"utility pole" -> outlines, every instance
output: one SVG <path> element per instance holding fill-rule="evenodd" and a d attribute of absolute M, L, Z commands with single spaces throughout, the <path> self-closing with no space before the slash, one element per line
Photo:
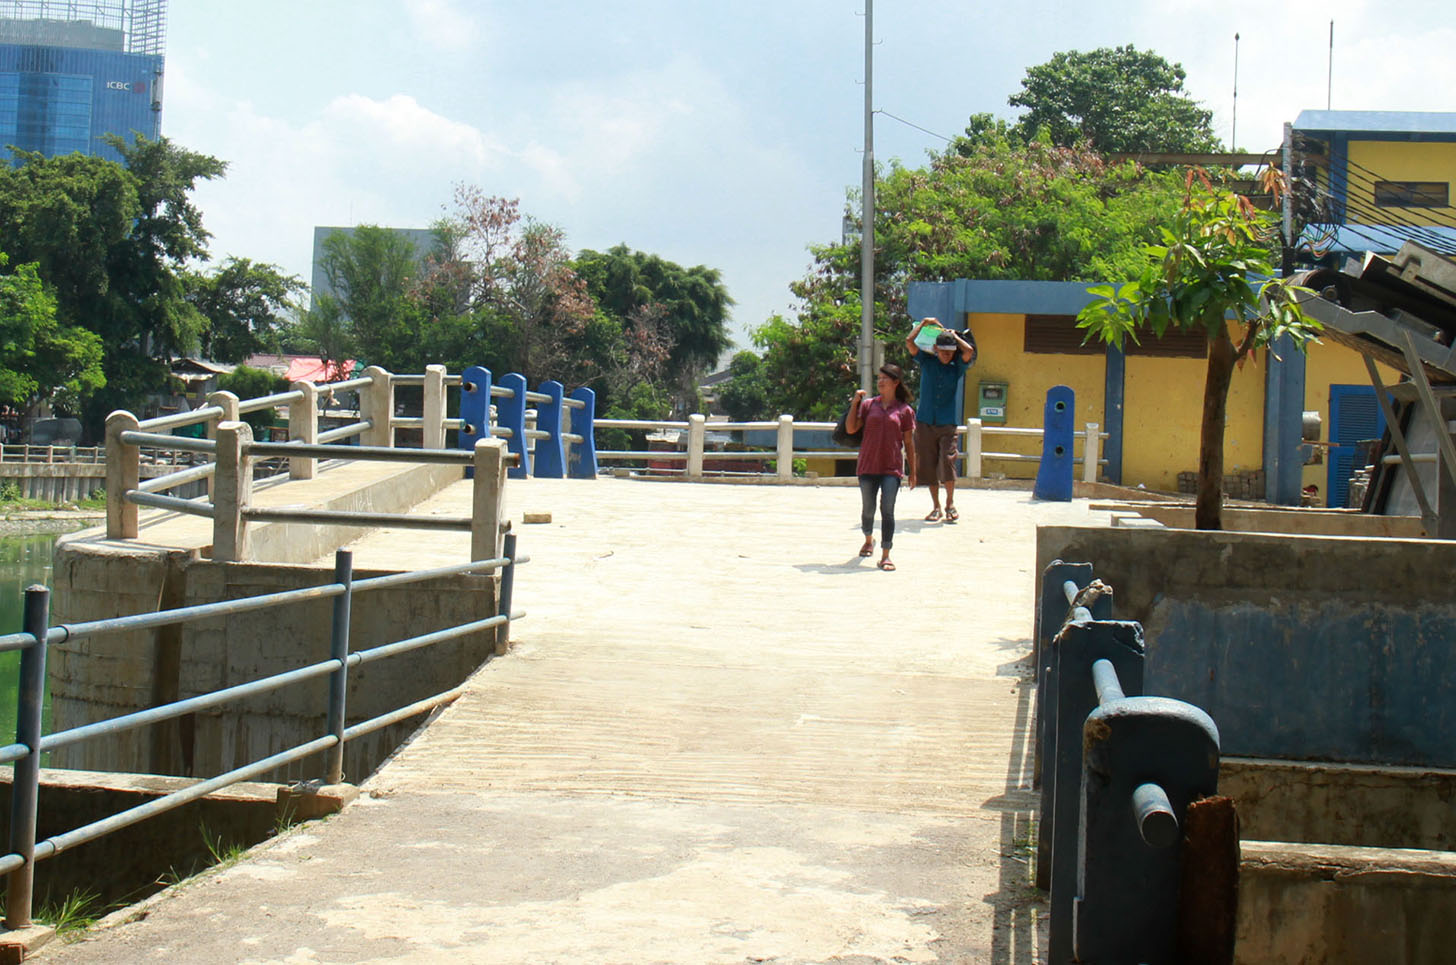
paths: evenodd
<path fill-rule="evenodd" d="M 864 85 L 864 141 L 862 178 L 861 289 L 862 310 L 859 354 L 860 384 L 868 396 L 876 392 L 874 366 L 874 215 L 875 211 L 872 90 L 873 0 L 865 0 Z"/>
<path fill-rule="evenodd" d="M 1237 31 L 1234 36 L 1234 57 L 1233 90 L 1232 123 L 1229 150 L 1234 152 L 1238 150 L 1236 133 L 1237 129 L 1238 64 L 1238 51 L 1240 35 Z"/>

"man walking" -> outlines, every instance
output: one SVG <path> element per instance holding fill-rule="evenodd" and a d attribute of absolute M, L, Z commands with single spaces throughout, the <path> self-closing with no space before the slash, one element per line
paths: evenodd
<path fill-rule="evenodd" d="M 921 375 L 916 427 L 914 437 L 922 481 L 926 482 L 934 507 L 925 518 L 928 523 L 944 520 L 953 524 L 959 518 L 954 503 L 955 461 L 958 456 L 957 434 L 960 418 L 956 403 L 959 387 L 966 371 L 976 355 L 975 346 L 950 329 L 942 328 L 935 340 L 933 352 L 922 350 L 915 341 L 927 325 L 941 327 L 937 319 L 928 316 L 921 320 L 906 338 L 906 349 L 919 366 Z M 944 486 L 944 510 L 942 514 L 940 489 L 937 483 Z"/>

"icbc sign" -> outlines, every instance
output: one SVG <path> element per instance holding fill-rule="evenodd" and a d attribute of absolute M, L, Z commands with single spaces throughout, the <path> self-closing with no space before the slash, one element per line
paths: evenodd
<path fill-rule="evenodd" d="M 144 93 L 146 89 L 146 82 L 106 81 L 106 88 L 109 90 L 126 91 L 138 93 Z"/>

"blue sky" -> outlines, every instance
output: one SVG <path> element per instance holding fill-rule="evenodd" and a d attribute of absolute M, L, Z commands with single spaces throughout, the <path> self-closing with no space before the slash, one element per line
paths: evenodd
<path fill-rule="evenodd" d="M 180 144 L 229 161 L 228 177 L 197 192 L 217 259 L 230 254 L 271 262 L 308 280 L 313 225 L 380 224 L 422 228 L 445 212 L 456 182 L 520 200 L 523 211 L 562 228 L 572 249 L 628 245 L 681 263 L 719 268 L 737 305 L 732 326 L 739 343 L 768 316 L 794 307 L 787 287 L 810 263 L 806 245 L 838 237 L 846 189 L 860 182 L 863 97 L 863 0 L 744 0 L 731 4 L 628 0 L 607 4 L 554 0 L 357 0 L 347 3 L 255 0 L 242 4 L 173 3 L 169 10 L 162 132 Z M 1215 129 L 1227 141 L 1232 120 L 1235 31 L 1240 34 L 1237 121 L 1240 146 L 1259 151 L 1278 145 L 1283 122 L 1325 104 L 1330 19 L 1335 20 L 1334 109 L 1456 110 L 1456 35 L 1444 5 L 1421 0 L 1396 7 L 1352 0 L 1205 3 L 1185 0 L 979 4 L 925 0 L 878 0 L 875 4 L 875 106 L 947 138 L 960 132 L 974 111 L 1014 117 L 1006 103 L 1028 68 L 1061 51 L 1131 43 L 1184 65 L 1191 94 L 1214 112 Z M 876 157 L 918 164 L 941 139 L 881 115 L 876 118 Z"/>

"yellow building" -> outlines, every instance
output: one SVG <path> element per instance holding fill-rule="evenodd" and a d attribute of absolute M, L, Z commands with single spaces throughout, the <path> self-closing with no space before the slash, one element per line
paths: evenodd
<path fill-rule="evenodd" d="M 993 427 L 1038 429 L 1043 425 L 1046 394 L 1055 385 L 1066 385 L 1075 392 L 1077 428 L 1093 422 L 1108 436 L 1101 449 L 1105 464 L 1098 478 L 1128 486 L 1176 493 L 1180 474 L 1197 470 L 1207 341 L 1200 335 L 1173 334 L 1119 351 L 1098 342 L 1083 344 L 1084 332 L 1075 326 L 1075 314 L 1091 300 L 1083 282 L 952 281 L 910 285 L 910 313 L 917 317 L 929 315 L 974 332 L 979 350 L 978 362 L 968 371 L 964 389 L 964 416 L 981 418 L 989 430 L 983 439 L 984 473 L 1026 478 L 1035 476 L 1035 463 L 997 458 L 992 453 L 1039 454 L 1039 439 L 998 434 Z M 1285 462 L 1286 502 L 1296 502 L 1305 486 L 1316 486 L 1322 503 L 1330 488 L 1327 446 L 1303 447 L 1299 432 L 1305 412 L 1319 413 L 1323 441 L 1328 441 L 1342 391 L 1369 386 L 1362 359 L 1356 352 L 1336 344 L 1314 343 L 1303 353 L 1287 349 L 1273 359 L 1264 350 L 1236 371 L 1229 395 L 1225 439 L 1225 469 L 1253 499 L 1265 498 L 1272 463 Z M 1382 377 L 1391 385 L 1398 376 L 1382 366 Z M 1317 454 L 1318 463 L 1304 464 L 1309 453 Z"/>

